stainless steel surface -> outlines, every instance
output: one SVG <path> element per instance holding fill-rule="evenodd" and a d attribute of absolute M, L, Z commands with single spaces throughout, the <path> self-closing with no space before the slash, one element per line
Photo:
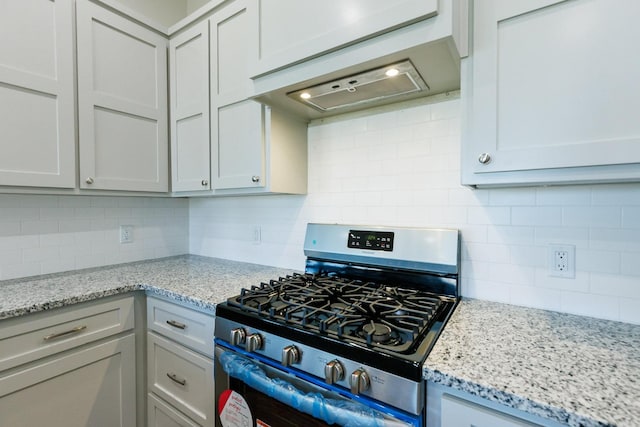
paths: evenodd
<path fill-rule="evenodd" d="M 350 380 L 351 392 L 354 394 L 360 394 L 366 391 L 370 388 L 370 379 L 368 373 L 362 368 L 360 368 L 351 373 Z"/>
<path fill-rule="evenodd" d="M 280 361 L 282 356 L 282 349 L 294 344 L 300 352 L 300 361 L 294 368 L 314 376 L 322 380 L 326 379 L 325 367 L 330 362 L 338 360 L 343 368 L 343 372 L 353 372 L 359 369 L 365 369 L 371 381 L 371 387 L 360 394 L 386 403 L 413 414 L 419 414 L 424 406 L 425 395 L 422 381 L 418 382 L 392 374 L 383 370 L 342 357 L 337 357 L 333 353 L 302 344 L 283 337 L 241 324 L 218 316 L 216 320 L 216 337 L 230 337 L 233 329 L 245 329 L 247 336 L 247 346 L 250 337 L 254 335 L 262 336 L 263 346 L 251 351 L 276 361 Z M 350 378 L 343 377 L 333 383 L 347 390 L 351 390 Z M 250 351 L 246 346 L 245 351 Z"/>
<path fill-rule="evenodd" d="M 244 329 L 242 328 L 236 328 L 232 330 L 231 331 L 229 335 L 230 339 L 231 340 L 229 340 L 232 345 L 234 345 L 238 346 L 245 343 L 246 337 L 246 333 Z"/>
<path fill-rule="evenodd" d="M 358 225 L 318 224 L 308 224 L 304 245 L 304 253 L 308 257 L 374 265 L 417 271 L 429 271 L 439 273 L 446 273 L 457 274 L 459 262 L 459 241 L 458 230 L 450 229 L 430 229 L 399 227 L 395 228 Z M 351 230 L 368 231 L 387 231 L 395 233 L 394 251 L 390 252 L 347 247 L 348 234 Z"/>
<path fill-rule="evenodd" d="M 91 177 L 87 177 L 89 178 L 86 178 L 85 182 L 88 184 L 92 184 L 94 183 L 94 179 Z"/>
<path fill-rule="evenodd" d="M 253 183 L 258 183 L 260 181 L 260 177 L 258 176 L 254 176 L 256 175 L 252 176 L 252 178 L 251 178 Z"/>
<path fill-rule="evenodd" d="M 183 330 L 187 328 L 186 324 L 184 324 L 174 320 L 167 320 L 166 323 L 175 328 Z"/>
<path fill-rule="evenodd" d="M 322 111 L 340 110 L 345 108 L 408 94 L 415 92 L 428 91 L 429 87 L 409 60 L 393 63 L 370 70 L 295 91 L 286 94 L 292 99 Z"/>
<path fill-rule="evenodd" d="M 487 164 L 491 162 L 491 157 L 489 153 L 482 153 L 479 157 L 478 159 L 479 163 L 483 164 Z"/>
<path fill-rule="evenodd" d="M 57 333 L 53 333 L 48 335 L 44 337 L 43 338 L 44 341 L 47 341 L 67 336 L 73 334 L 79 333 L 85 330 L 88 327 L 85 325 L 81 325 L 83 326 L 78 326 L 66 331 Z"/>
<path fill-rule="evenodd" d="M 337 359 L 328 362 L 325 366 L 325 382 L 330 385 L 338 382 L 344 379 L 344 369 L 341 363 Z"/>
<path fill-rule="evenodd" d="M 282 353 L 282 357 L 281 361 L 283 366 L 290 366 L 299 362 L 300 358 L 300 353 L 296 346 L 290 345 L 283 348 Z"/>
<path fill-rule="evenodd" d="M 254 352 L 261 349 L 263 346 L 264 340 L 260 333 L 254 332 L 247 335 L 245 346 L 246 351 L 250 352 Z"/>

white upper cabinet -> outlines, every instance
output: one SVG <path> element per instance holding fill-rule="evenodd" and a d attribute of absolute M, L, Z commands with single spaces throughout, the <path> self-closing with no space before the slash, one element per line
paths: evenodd
<path fill-rule="evenodd" d="M 167 38 L 85 0 L 77 0 L 78 97 L 80 152 L 80 188 L 160 192 L 168 192 L 168 124 L 167 101 Z"/>
<path fill-rule="evenodd" d="M 76 183 L 75 164 L 74 78 L 73 65 L 73 13 L 71 0 L 44 1 L 40 0 L 0 0 L 0 108 L 0 186 L 24 186 L 74 188 Z"/>
<path fill-rule="evenodd" d="M 253 0 L 257 5 L 259 25 L 259 51 L 257 65 L 252 75 L 259 75 L 344 46 L 391 29 L 434 15 L 438 12 L 438 0 L 396 0 L 392 2 L 385 0 L 328 0 L 311 2 L 296 0 Z"/>
<path fill-rule="evenodd" d="M 173 192 L 207 190 L 211 188 L 210 184 L 209 85 L 209 24 L 206 20 L 186 30 L 170 40 L 169 56 L 170 76 L 171 158 L 171 179 Z"/>
<path fill-rule="evenodd" d="M 633 53 L 640 34 L 636 19 L 640 14 L 640 3 L 634 0 L 620 0 L 613 5 L 605 0 L 577 0 L 573 1 L 533 0 L 522 1 L 495 0 L 475 2 L 474 19 L 473 52 L 468 63 L 464 64 L 463 95 L 466 116 L 462 150 L 462 181 L 469 185 L 513 185 L 539 183 L 595 182 L 640 180 L 640 121 L 637 116 L 640 106 L 640 58 Z"/>
<path fill-rule="evenodd" d="M 251 61 L 257 54 L 257 29 L 253 15 L 256 11 L 247 0 L 236 0 L 210 18 L 211 143 L 213 188 L 216 194 L 238 194 L 274 192 L 281 193 L 306 193 L 307 170 L 306 123 L 281 114 L 259 103 L 247 99 L 252 91 L 248 68 Z M 294 165 L 286 169 L 284 164 L 288 161 Z"/>
<path fill-rule="evenodd" d="M 246 100 L 218 109 L 217 134 L 215 142 L 214 169 L 214 188 L 218 194 L 282 193 L 303 194 L 307 192 L 307 123 L 252 100 Z"/>

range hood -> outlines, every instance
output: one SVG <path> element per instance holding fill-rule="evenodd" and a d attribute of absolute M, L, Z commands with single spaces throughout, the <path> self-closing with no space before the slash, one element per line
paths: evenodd
<path fill-rule="evenodd" d="M 310 87 L 287 93 L 290 98 L 323 112 L 338 111 L 352 107 L 364 106 L 404 95 L 414 94 L 419 92 L 428 91 L 429 88 L 413 65 L 410 60 L 405 60 L 399 63 L 395 63 Z"/>
<path fill-rule="evenodd" d="M 468 54 L 468 8 L 460 7 L 456 9 L 455 5 L 467 6 L 465 1 L 440 1 L 437 15 L 400 28 L 396 28 L 367 39 L 317 55 L 272 71 L 264 71 L 253 76 L 253 99 L 307 120 L 317 119 L 422 97 L 426 97 L 460 89 L 460 60 Z M 386 74 L 391 69 L 395 69 L 395 75 Z"/>

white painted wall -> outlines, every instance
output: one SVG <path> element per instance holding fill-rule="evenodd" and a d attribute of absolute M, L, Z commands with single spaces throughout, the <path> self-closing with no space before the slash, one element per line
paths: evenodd
<path fill-rule="evenodd" d="M 464 296 L 573 313 L 640 324 L 640 233 L 640 184 L 542 187 L 474 190 L 459 185 L 460 143 L 460 101 L 455 99 L 429 105 L 409 106 L 400 110 L 349 116 L 312 124 L 309 130 L 309 191 L 307 196 L 273 196 L 208 199 L 190 199 L 189 204 L 189 236 L 191 253 L 298 269 L 305 267 L 302 247 L 306 222 L 330 222 L 460 228 L 462 237 L 462 292 Z M 576 245 L 576 279 L 551 278 L 547 274 L 547 253 L 550 242 Z M 262 231 L 262 244 L 253 243 L 253 228 L 256 224 Z"/>
<path fill-rule="evenodd" d="M 0 195 L 0 280 L 100 266 L 188 253 L 188 202 L 184 199 L 70 196 Z M 134 243 L 119 244 L 119 228 L 121 224 L 134 226 Z"/>

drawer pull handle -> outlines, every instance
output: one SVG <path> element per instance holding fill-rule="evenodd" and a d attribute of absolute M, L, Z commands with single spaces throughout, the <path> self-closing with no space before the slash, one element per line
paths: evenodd
<path fill-rule="evenodd" d="M 84 325 L 82 326 L 78 326 L 69 330 L 62 332 L 50 334 L 44 337 L 43 339 L 44 341 L 48 341 L 66 336 L 71 334 L 75 334 L 80 332 L 86 329 L 88 327 Z"/>
<path fill-rule="evenodd" d="M 187 379 L 181 379 L 176 376 L 176 374 L 172 373 L 167 373 L 166 376 L 174 382 L 182 386 L 185 386 L 187 381 L 185 380 Z"/>
<path fill-rule="evenodd" d="M 178 322 L 174 320 L 167 320 L 166 323 L 176 328 L 184 330 L 185 328 L 186 330 L 186 325 L 182 323 Z"/>

